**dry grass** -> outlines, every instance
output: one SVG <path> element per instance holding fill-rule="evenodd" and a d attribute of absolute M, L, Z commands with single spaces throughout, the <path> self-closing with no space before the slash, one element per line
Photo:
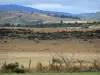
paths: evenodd
<path fill-rule="evenodd" d="M 35 32 L 51 32 L 64 31 L 88 31 L 100 29 L 100 25 L 96 26 L 91 26 L 88 28 L 75 27 L 71 27 L 57 28 L 32 28 L 28 27 L 30 28 L 26 27 L 0 27 L 0 28 L 11 29 L 29 29 Z"/>
<path fill-rule="evenodd" d="M 31 67 L 36 65 L 37 62 L 42 62 L 44 66 L 49 64 L 49 60 L 53 60 L 52 59 L 53 56 L 58 57 L 59 54 L 63 54 L 64 56 L 65 57 L 73 59 L 79 59 L 86 60 L 87 62 L 91 61 L 90 62 L 97 58 L 100 59 L 99 56 L 100 58 L 100 40 L 96 39 L 98 40 L 93 40 L 92 42 L 80 40 L 55 40 L 41 41 L 41 39 L 39 43 L 37 43 L 32 40 L 24 40 L 20 39 L 22 40 L 0 40 L 0 65 L 1 65 L 6 61 L 8 62 L 6 63 L 16 62 L 20 62 L 18 63 L 25 65 L 23 66 L 28 67 L 29 60 L 31 59 L 32 61 Z"/>

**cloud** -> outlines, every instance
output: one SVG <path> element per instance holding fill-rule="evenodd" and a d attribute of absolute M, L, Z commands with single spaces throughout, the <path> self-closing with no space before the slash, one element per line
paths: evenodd
<path fill-rule="evenodd" d="M 64 12 L 75 13 L 88 13 L 100 11 L 100 0 L 0 0 L 0 4 L 13 4 L 24 5 L 35 8 L 43 10 L 56 11 Z"/>
<path fill-rule="evenodd" d="M 79 1 L 81 2 L 71 5 L 57 4 L 52 3 L 54 4 L 48 3 L 40 3 L 29 5 L 24 5 L 26 6 L 39 9 L 43 10 L 54 11 L 61 12 L 74 13 L 74 14 L 81 13 L 88 13 L 100 11 L 98 10 L 100 9 L 95 6 L 92 5 L 96 5 L 94 3 L 90 3 L 86 4 L 83 0 L 83 2 Z M 93 6 L 93 7 L 92 8 L 92 6 Z"/>
<path fill-rule="evenodd" d="M 61 4 L 49 4 L 49 3 L 43 3 L 43 4 L 32 4 L 32 5 L 25 5 L 29 7 L 32 7 L 32 8 L 42 9 L 42 10 L 55 10 L 55 11 L 59 9 L 70 9 L 71 8 L 71 6 L 61 5 Z M 55 9 L 57 9 L 55 10 Z"/>

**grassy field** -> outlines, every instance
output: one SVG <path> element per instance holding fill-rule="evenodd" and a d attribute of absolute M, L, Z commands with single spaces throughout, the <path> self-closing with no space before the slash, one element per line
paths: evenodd
<path fill-rule="evenodd" d="M 35 66 L 36 68 L 36 64 L 39 62 L 41 62 L 43 66 L 48 66 L 51 62 L 52 64 L 52 58 L 60 58 L 62 56 L 67 59 L 70 60 L 76 66 L 78 65 L 82 66 L 86 67 L 85 66 L 89 67 L 89 65 L 92 65 L 95 61 L 93 60 L 98 60 L 99 63 L 100 61 L 100 39 L 90 39 L 86 40 L 82 39 L 74 39 L 76 38 L 70 39 L 66 39 L 50 40 L 39 40 L 38 44 L 37 42 L 36 44 L 35 40 L 22 39 L 20 38 L 16 39 L 12 39 L 8 38 L 9 39 L 1 39 L 0 42 L 0 67 L 4 64 L 5 60 L 7 64 L 10 63 L 18 62 L 26 68 L 28 68 L 29 64 L 29 60 L 31 59 L 31 63 L 30 68 L 32 71 Z M 65 28 L 61 28 L 54 29 L 56 28 L 51 29 L 45 28 L 38 29 L 32 28 L 33 31 L 38 32 L 53 32 L 63 30 L 68 30 Z M 100 73 L 91 73 L 87 72 L 89 73 L 59 73 L 61 74 L 55 73 L 45 73 L 47 75 L 64 75 L 68 74 L 69 75 L 97 75 Z M 25 75 L 44 75 L 44 73 L 34 73 L 35 74 L 30 73 Z M 96 28 L 92 27 L 88 29 L 94 29 Z M 83 61 L 81 65 L 80 61 Z M 67 31 L 73 30 L 74 29 L 71 29 Z M 74 28 L 76 29 L 74 30 L 79 30 L 78 29 Z M 13 74 L 11 75 L 15 75 L 17 74 Z M 87 28 L 86 30 L 88 30 Z M 16 27 L 15 28 L 16 30 Z"/>
<path fill-rule="evenodd" d="M 19 74 L 0 74 L 1 75 L 100 75 L 100 72 L 84 72 L 82 73 L 31 73 Z"/>
<path fill-rule="evenodd" d="M 69 39 L 63 40 L 44 40 L 46 41 L 40 40 L 40 42 L 38 43 L 36 43 L 32 40 L 20 40 L 16 39 L 18 40 L 7 40 L 6 39 L 7 43 L 3 42 L 6 40 L 0 40 L 0 66 L 6 61 L 8 62 L 6 63 L 20 62 L 18 63 L 25 65 L 23 66 L 27 67 L 30 59 L 32 60 L 32 64 L 31 67 L 35 66 L 37 62 L 43 62 L 41 63 L 47 65 L 49 64 L 49 60 L 52 60 L 53 55 L 54 57 L 58 57 L 59 54 L 63 54 L 64 57 L 79 59 L 91 60 L 96 59 L 100 57 L 100 51 L 99 53 L 100 47 L 100 40 L 94 40 L 90 43 L 89 41 L 79 40 L 67 40 Z"/>
<path fill-rule="evenodd" d="M 34 31 L 35 32 L 51 32 L 64 31 L 88 31 L 100 29 L 100 25 L 96 25 L 98 26 L 89 26 L 89 28 L 85 28 L 77 27 L 66 27 L 58 28 L 60 27 L 56 28 L 37 28 L 23 27 L 0 27 L 0 28 L 13 29 L 29 29 Z"/>

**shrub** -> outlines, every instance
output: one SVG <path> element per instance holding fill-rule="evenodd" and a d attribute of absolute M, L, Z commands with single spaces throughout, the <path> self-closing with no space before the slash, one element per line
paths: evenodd
<path fill-rule="evenodd" d="M 96 58 L 93 62 L 93 64 L 94 65 L 90 66 L 90 71 L 100 71 L 100 63 Z"/>
<path fill-rule="evenodd" d="M 4 64 L 1 68 L 1 72 L 6 73 L 12 72 L 11 73 L 13 72 L 18 73 L 25 73 L 25 71 L 24 67 L 18 65 L 20 64 L 17 62 L 13 63 L 9 63 L 9 64 L 4 63 Z"/>
<path fill-rule="evenodd" d="M 41 62 L 38 62 L 36 66 L 36 72 L 43 72 L 43 66 Z"/>

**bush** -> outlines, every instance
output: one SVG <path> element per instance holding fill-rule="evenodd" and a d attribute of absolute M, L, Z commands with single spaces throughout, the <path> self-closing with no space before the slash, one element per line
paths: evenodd
<path fill-rule="evenodd" d="M 6 64 L 6 61 L 5 63 L 1 68 L 1 72 L 6 73 L 14 73 L 12 72 L 17 73 L 25 73 L 25 70 L 23 66 L 19 66 L 19 63 L 18 62 Z"/>
<path fill-rule="evenodd" d="M 36 68 L 36 72 L 43 72 L 44 69 L 42 63 L 40 62 L 38 62 Z"/>

